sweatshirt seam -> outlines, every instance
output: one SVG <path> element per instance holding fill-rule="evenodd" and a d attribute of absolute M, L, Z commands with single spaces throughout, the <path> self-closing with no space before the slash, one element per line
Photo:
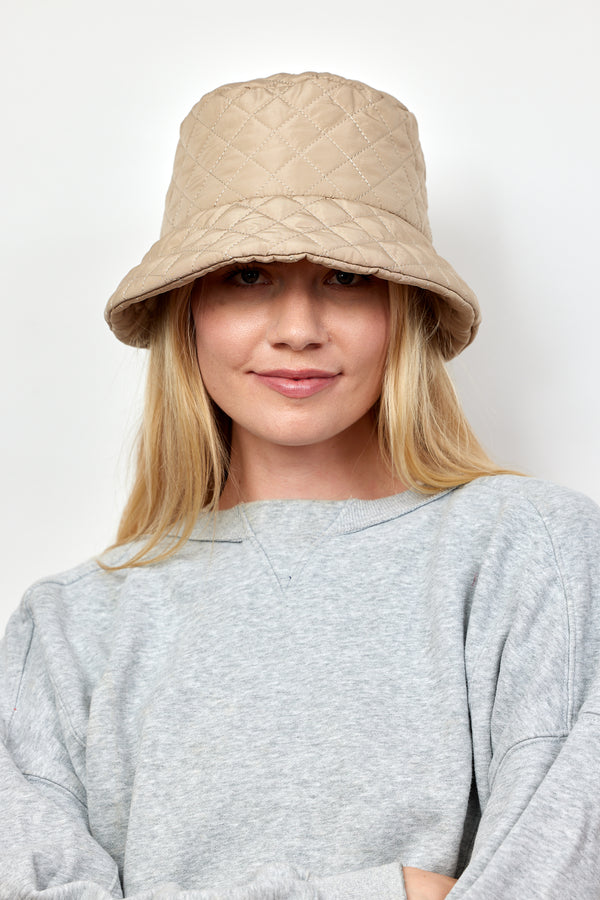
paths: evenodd
<path fill-rule="evenodd" d="M 512 744 L 502 755 L 495 769 L 494 776 L 489 786 L 491 792 L 500 771 L 507 759 L 515 753 L 532 745 L 542 743 L 564 743 L 569 736 L 569 732 L 558 732 L 542 735 L 537 735 L 521 739 Z"/>
<path fill-rule="evenodd" d="M 49 784 L 67 793 L 75 799 L 87 813 L 88 808 L 86 803 L 80 799 L 76 793 L 61 783 L 47 777 L 28 772 L 23 772 L 22 775 L 30 781 L 32 780 L 39 781 Z"/>
<path fill-rule="evenodd" d="M 465 485 L 461 484 L 437 492 L 433 494 L 420 494 L 411 505 L 401 509 L 386 511 L 380 511 L 376 519 L 364 519 L 360 521 L 355 519 L 342 525 L 338 531 L 334 532 L 332 536 L 343 536 L 369 530 L 403 518 L 424 508 L 430 504 L 440 500 Z M 348 517 L 354 513 L 359 500 L 353 498 L 345 508 L 341 511 L 340 516 Z"/>
<path fill-rule="evenodd" d="M 282 583 L 280 578 L 272 563 L 270 558 L 252 524 L 251 519 L 246 512 L 245 504 L 239 504 L 239 514 L 251 542 L 258 546 L 272 573 L 275 578 L 282 599 L 286 598 L 286 590 L 292 580 L 297 579 L 307 565 L 313 551 L 319 544 L 320 540 L 331 536 L 330 532 L 335 526 L 348 508 L 350 503 L 345 502 L 330 523 L 316 536 L 311 536 L 310 541 L 292 570 L 286 582 Z"/>
<path fill-rule="evenodd" d="M 72 735 L 81 748 L 85 750 L 86 746 L 86 742 L 78 733 L 71 719 L 70 711 L 61 694 L 57 684 L 49 669 L 46 669 L 48 677 L 53 689 L 56 699 L 64 714 L 66 722 Z M 33 626 L 31 644 L 33 641 L 33 633 L 36 628 L 35 617 L 29 604 L 29 600 L 27 600 L 26 608 L 31 618 Z M 21 681 L 22 682 L 25 673 L 26 663 L 23 666 Z M 27 655 L 29 658 L 29 649 Z"/>
<path fill-rule="evenodd" d="M 31 629 L 28 644 L 24 656 L 21 668 L 16 693 L 15 691 L 13 706 L 7 726 L 7 739 L 11 732 L 14 716 L 19 706 L 20 698 L 27 665 L 32 646 L 35 629 L 35 622 L 31 611 L 27 602 L 24 606 L 25 611 L 31 623 Z"/>
<path fill-rule="evenodd" d="M 566 621 L 566 641 L 567 655 L 565 676 L 567 689 L 565 720 L 566 730 L 570 731 L 573 725 L 574 687 L 577 649 L 575 639 L 576 632 L 573 627 L 571 606 L 556 548 L 550 531 L 543 515 L 536 505 L 529 497 L 525 499 L 535 511 L 540 520 L 550 545 L 556 569 L 557 579 L 559 584 L 564 606 Z"/>
<path fill-rule="evenodd" d="M 27 597 L 35 594 L 46 586 L 49 585 L 61 587 L 70 587 L 87 578 L 95 576 L 102 570 L 96 559 L 84 563 L 85 570 L 71 573 L 59 574 L 45 577 L 31 586 L 28 592 Z"/>
<path fill-rule="evenodd" d="M 554 582 L 562 600 L 561 606 L 565 612 L 566 648 L 566 660 L 563 666 L 563 677 L 566 684 L 566 702 L 561 700 L 561 713 L 567 733 L 571 730 L 573 721 L 575 657 L 576 653 L 575 642 L 570 605 L 567 592 L 553 539 L 542 513 L 531 499 L 520 492 L 515 499 L 525 504 L 532 509 L 541 526 L 549 554 L 553 562 L 554 574 Z M 473 664 L 473 678 L 479 668 L 480 662 L 486 655 L 487 642 L 484 642 Z M 482 487 L 492 490 L 491 485 L 486 484 Z"/>

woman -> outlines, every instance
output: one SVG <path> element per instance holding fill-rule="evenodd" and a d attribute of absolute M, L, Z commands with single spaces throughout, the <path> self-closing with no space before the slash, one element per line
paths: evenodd
<path fill-rule="evenodd" d="M 107 321 L 121 341 L 150 348 L 147 398 L 135 480 L 115 546 L 99 560 L 33 586 L 10 624 L 4 647 L 2 898 L 307 898 L 435 900 L 447 896 L 472 899 L 600 897 L 600 813 L 597 798 L 599 696 L 598 511 L 591 502 L 568 491 L 499 471 L 480 448 L 459 407 L 442 363 L 474 339 L 479 319 L 475 296 L 430 245 L 423 163 L 413 116 L 393 97 L 336 76 L 305 73 L 224 86 L 201 100 L 183 124 L 161 238 L 117 290 L 107 307 Z"/>

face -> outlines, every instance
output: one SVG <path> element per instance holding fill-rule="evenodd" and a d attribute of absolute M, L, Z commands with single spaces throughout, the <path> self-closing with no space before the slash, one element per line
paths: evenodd
<path fill-rule="evenodd" d="M 333 270 L 303 260 L 295 263 L 250 264 L 220 269 L 204 277 L 194 290 L 192 306 L 197 338 L 197 355 L 203 382 L 213 401 L 232 419 L 232 445 L 252 434 L 254 441 L 290 446 L 305 446 L 330 441 L 351 441 L 372 428 L 370 410 L 379 397 L 389 335 L 389 307 L 387 282 L 374 278 Z"/>

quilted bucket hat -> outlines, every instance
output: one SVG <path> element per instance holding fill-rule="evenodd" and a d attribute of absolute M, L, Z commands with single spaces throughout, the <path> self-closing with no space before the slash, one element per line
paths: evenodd
<path fill-rule="evenodd" d="M 314 263 L 416 286 L 441 298 L 442 327 L 451 335 L 453 356 L 473 340 L 480 320 L 476 296 L 433 247 L 427 213 L 425 167 L 414 116 L 396 98 L 358 82 L 334 75 L 309 72 L 297 75 L 283 74 L 221 87 L 201 98 L 182 124 L 160 238 L 123 280 L 107 304 L 105 316 L 113 332 L 123 343 L 147 347 L 157 307 L 170 291 L 227 264 L 250 262 L 295 261 L 305 258 Z"/>

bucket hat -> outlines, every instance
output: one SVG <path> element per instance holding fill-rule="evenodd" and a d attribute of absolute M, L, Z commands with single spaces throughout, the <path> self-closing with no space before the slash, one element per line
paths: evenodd
<path fill-rule="evenodd" d="M 171 290 L 230 263 L 308 260 L 326 266 L 416 286 L 441 298 L 441 325 L 452 339 L 448 357 L 456 355 L 474 339 L 480 317 L 476 296 L 433 247 L 428 219 L 424 161 L 415 118 L 403 104 L 389 94 L 333 74 L 308 72 L 301 74 L 284 74 L 223 86 L 202 97 L 183 121 L 159 239 L 122 281 L 106 306 L 105 317 L 118 339 L 134 346 L 148 346 L 157 308 Z"/>

